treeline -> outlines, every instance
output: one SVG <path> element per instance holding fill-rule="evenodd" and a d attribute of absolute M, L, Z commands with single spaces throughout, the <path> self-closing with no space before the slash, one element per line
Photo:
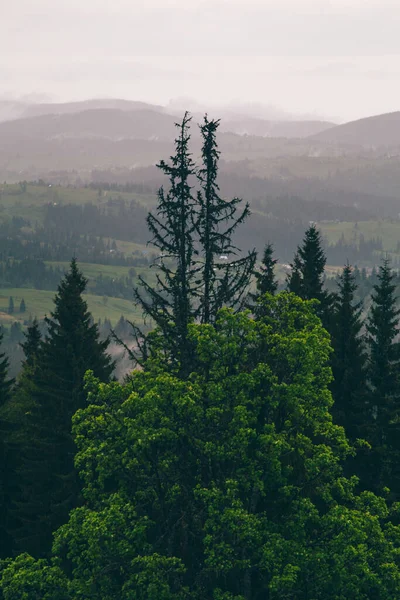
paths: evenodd
<path fill-rule="evenodd" d="M 145 225 L 147 211 L 142 205 L 133 200 L 127 202 L 122 198 L 116 198 L 107 200 L 106 205 L 99 207 L 89 203 L 81 205 L 69 204 L 51 204 L 47 206 L 44 221 L 44 227 L 47 231 L 52 229 L 64 233 L 72 231 L 80 235 L 88 235 L 99 237 L 109 237 L 121 240 L 134 240 L 141 244 L 147 241 Z"/>
<path fill-rule="evenodd" d="M 55 290 L 64 272 L 63 268 L 55 266 L 47 266 L 42 260 L 32 259 L 12 260 L 8 259 L 0 263 L 0 288 L 17 288 L 22 287 L 33 288 L 41 290 Z"/>
<path fill-rule="evenodd" d="M 0 288 L 33 288 L 39 290 L 56 290 L 60 280 L 66 270 L 63 267 L 47 265 L 41 260 L 35 259 L 12 260 L 8 259 L 0 264 Z M 134 279 L 137 276 L 135 270 L 131 267 L 127 276 L 115 277 L 106 276 L 101 273 L 96 277 L 91 280 L 88 290 L 91 294 L 128 299 L 132 299 L 133 295 Z"/>
<path fill-rule="evenodd" d="M 328 259 L 329 264 L 336 265 L 344 264 L 347 260 L 353 264 L 361 264 L 363 263 L 376 264 L 379 258 L 383 253 L 383 246 L 381 238 L 373 238 L 369 240 L 365 240 L 364 236 L 360 234 L 358 241 L 354 243 L 345 240 L 343 233 L 341 237 L 336 244 L 326 245 L 327 261 Z"/>
<path fill-rule="evenodd" d="M 296 248 L 296 240 L 301 239 L 304 231 L 310 222 L 315 222 L 316 218 L 308 220 L 289 218 L 278 218 L 271 213 L 265 214 L 256 213 L 250 218 L 237 233 L 235 240 L 239 246 L 249 246 L 252 242 L 259 250 L 267 238 L 274 246 L 277 255 L 281 261 L 288 262 Z M 346 241 L 343 235 L 335 244 L 329 244 L 328 240 L 324 240 L 324 245 L 327 256 L 328 264 L 333 265 L 343 264 L 348 260 L 354 264 L 371 266 L 378 263 L 383 252 L 382 240 L 378 237 L 366 241 L 362 233 L 357 241 Z"/>
<path fill-rule="evenodd" d="M 118 250 L 115 240 L 105 239 L 68 232 L 62 232 L 58 230 L 46 230 L 39 227 L 36 231 L 26 234 L 19 234 L 14 237 L 0 236 L 0 260 L 4 261 L 8 259 L 23 260 L 32 260 L 68 262 L 72 254 L 78 256 L 81 262 L 86 262 L 98 264 L 121 266 L 147 266 L 155 258 L 150 252 L 146 255 L 139 251 L 129 256 Z"/>
<path fill-rule="evenodd" d="M 7 376 L 7 358 L 0 355 L 2 469 L 1 484 L 3 549 L 10 556 L 0 564 L 0 586 L 5 600 L 48 599 L 227 600 L 305 600 L 371 599 L 390 600 L 400 597 L 399 454 L 399 315 L 389 260 L 380 265 L 367 318 L 356 300 L 353 268 L 346 264 L 333 294 L 324 287 L 325 254 L 317 227 L 309 227 L 293 258 L 286 291 L 277 294 L 273 247 L 267 243 L 259 269 L 253 253 L 227 264 L 218 262 L 222 249 L 232 254 L 232 233 L 249 217 L 248 207 L 221 200 L 217 181 L 219 153 L 216 138 L 219 123 L 205 118 L 201 128 L 202 150 L 200 166 L 193 163 L 189 149 L 190 117 L 186 114 L 179 128 L 172 161 L 159 163 L 171 186 L 159 193 L 157 212 L 147 217 L 156 248 L 174 258 L 173 267 L 161 260 L 154 285 L 142 280 L 135 298 L 154 328 L 149 334 L 136 331 L 136 344 L 126 348 L 141 366 L 121 383 L 110 381 L 113 364 L 81 297 L 87 285 L 74 260 L 59 287 L 44 340 L 34 322 L 23 341 L 24 370 L 15 385 Z M 256 289 L 249 295 L 250 276 L 255 275 Z M 194 194 L 192 178 L 199 184 Z"/>
<path fill-rule="evenodd" d="M 155 195 L 158 190 L 158 185 L 149 185 L 144 182 L 134 182 L 126 181 L 121 183 L 121 179 L 115 175 L 115 170 L 103 171 L 92 170 L 91 175 L 93 180 L 87 187 L 97 190 L 101 193 L 108 191 L 115 191 L 125 193 L 131 193 Z"/>

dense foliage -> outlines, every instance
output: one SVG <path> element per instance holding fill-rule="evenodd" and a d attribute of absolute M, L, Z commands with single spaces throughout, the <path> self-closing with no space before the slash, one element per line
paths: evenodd
<path fill-rule="evenodd" d="M 74 416 L 74 431 L 78 452 L 75 460 L 83 481 L 84 505 L 72 511 L 69 521 L 56 532 L 51 562 L 38 562 L 23 556 L 5 566 L 2 579 L 5 598 L 23 598 L 23 592 L 68 598 L 115 599 L 250 599 L 316 598 L 394 599 L 400 592 L 398 547 L 400 530 L 386 521 L 389 513 L 384 501 L 369 492 L 355 493 L 356 480 L 343 478 L 341 462 L 351 451 L 342 428 L 334 424 L 329 412 L 332 402 L 328 387 L 331 377 L 327 363 L 330 353 L 329 339 L 309 304 L 285 293 L 264 299 L 264 318 L 255 322 L 248 315 L 222 311 L 215 327 L 191 325 L 190 334 L 195 350 L 196 368 L 186 382 L 169 373 L 156 361 L 148 365 L 147 372 L 135 372 L 126 384 L 102 384 L 91 375 L 87 377 L 89 405 Z"/>

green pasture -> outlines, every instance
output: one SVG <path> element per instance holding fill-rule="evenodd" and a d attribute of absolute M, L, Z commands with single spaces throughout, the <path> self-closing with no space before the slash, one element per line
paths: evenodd
<path fill-rule="evenodd" d="M 9 288 L 7 289 L 0 289 L 0 323 L 4 324 L 8 324 L 16 320 L 22 321 L 26 319 L 30 316 L 42 319 L 45 315 L 49 315 L 54 307 L 53 301 L 55 296 L 55 292 L 49 291 L 38 290 L 27 288 Z M 130 320 L 136 320 L 140 323 L 142 319 L 140 309 L 135 308 L 132 302 L 128 300 L 110 297 L 104 297 L 88 294 L 84 297 L 95 320 L 108 318 L 114 326 L 117 322 L 122 314 Z M 15 312 L 11 315 L 7 314 L 10 295 L 13 297 Z M 22 314 L 19 311 L 19 306 L 22 298 L 24 298 L 26 305 L 26 312 Z"/>
<path fill-rule="evenodd" d="M 21 184 L 0 184 L 0 220 L 5 220 L 12 217 L 21 217 L 31 220 L 33 224 L 37 221 L 42 222 L 44 214 L 43 207 L 49 204 L 70 204 L 83 205 L 89 203 L 99 206 L 105 205 L 110 198 L 114 199 L 121 198 L 127 201 L 135 200 L 144 206 L 149 208 L 156 203 L 156 197 L 149 194 L 138 194 L 134 192 L 102 191 L 81 187 L 50 185 L 36 185 L 20 183 Z"/>
<path fill-rule="evenodd" d="M 389 252 L 396 252 L 397 244 L 400 240 L 400 221 L 390 220 L 381 221 L 377 220 L 374 221 L 347 222 L 317 223 L 322 234 L 327 238 L 329 244 L 335 244 L 343 235 L 346 241 L 356 242 L 362 234 L 365 240 L 381 237 L 383 245 L 383 250 Z"/>

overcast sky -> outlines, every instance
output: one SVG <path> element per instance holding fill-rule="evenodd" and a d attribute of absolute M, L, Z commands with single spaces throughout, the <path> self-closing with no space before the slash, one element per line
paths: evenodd
<path fill-rule="evenodd" d="M 121 97 L 165 104 L 173 97 L 192 97 L 205 104 L 254 102 L 278 107 L 293 113 L 312 114 L 345 120 L 400 109 L 400 2 L 395 0 L 21 0 L 0 0 L 1 16 L 0 57 L 0 97 L 45 94 L 57 101 L 93 97 Z"/>

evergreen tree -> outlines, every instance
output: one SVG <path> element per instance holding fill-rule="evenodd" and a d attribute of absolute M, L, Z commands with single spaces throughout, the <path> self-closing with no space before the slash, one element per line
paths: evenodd
<path fill-rule="evenodd" d="M 362 302 L 355 302 L 354 298 L 357 288 L 351 267 L 347 264 L 344 268 L 338 282 L 339 291 L 335 299 L 333 310 L 332 344 L 334 352 L 331 359 L 332 368 L 334 379 L 331 386 L 333 397 L 335 402 L 332 411 L 336 422 L 344 427 L 351 441 L 362 436 L 362 422 L 365 417 L 366 401 L 365 393 L 366 389 L 366 359 L 365 340 L 361 333 L 363 325 L 362 318 Z"/>
<path fill-rule="evenodd" d="M 8 357 L 4 354 L 6 353 L 0 351 L 0 407 L 6 403 L 10 396 L 11 391 L 14 381 L 8 377 L 9 363 Z M 3 332 L 0 328 L 0 347 L 3 341 Z"/>
<path fill-rule="evenodd" d="M 7 437 L 9 429 L 9 425 L 2 416 L 3 412 L 4 406 L 10 398 L 13 380 L 8 377 L 9 361 L 3 352 L 0 352 L 0 450 L 0 558 L 4 558 L 9 554 L 11 547 L 11 539 L 7 532 L 8 526 L 8 517 L 9 497 L 10 481 L 12 477 L 13 471 L 12 463 L 7 442 Z M 0 346 L 3 339 L 3 333 L 0 329 Z"/>
<path fill-rule="evenodd" d="M 20 313 L 25 313 L 26 311 L 26 306 L 24 298 L 22 298 L 20 303 L 20 307 L 19 309 Z"/>
<path fill-rule="evenodd" d="M 293 263 L 290 264 L 291 267 L 291 271 L 288 275 L 286 280 L 288 291 L 295 294 L 301 298 L 303 293 L 302 286 L 302 265 L 298 251 L 294 256 Z"/>
<path fill-rule="evenodd" d="M 7 480 L 7 491 L 5 509 L 5 520 L 9 544 L 9 553 L 12 549 L 14 533 L 21 527 L 20 516 L 14 502 L 20 500 L 21 484 L 20 480 L 23 463 L 22 456 L 22 450 L 31 447 L 32 425 L 30 417 L 35 409 L 34 397 L 37 390 L 35 383 L 35 377 L 40 349 L 41 336 L 37 320 L 35 318 L 24 335 L 25 341 L 20 343 L 25 356 L 12 397 L 6 404 L 3 411 L 6 423 L 4 434 L 5 446 L 7 450 L 8 467 Z"/>
<path fill-rule="evenodd" d="M 25 362 L 29 367 L 33 367 L 38 357 L 40 349 L 41 335 L 40 331 L 39 324 L 36 318 L 35 318 L 32 323 L 27 329 L 27 331 L 24 335 L 26 340 L 20 344 L 24 352 L 25 358 Z"/>
<path fill-rule="evenodd" d="M 148 214 L 147 223 L 152 236 L 151 243 L 160 250 L 159 271 L 156 276 L 157 286 L 152 286 L 140 275 L 140 285 L 134 292 L 136 301 L 141 307 L 145 316 L 155 324 L 161 332 L 163 349 L 169 358 L 184 372 L 191 355 L 188 334 L 188 326 L 196 314 L 193 304 L 195 283 L 194 254 L 195 254 L 193 212 L 194 199 L 192 191 L 191 179 L 195 174 L 195 166 L 189 151 L 189 128 L 191 117 L 186 113 L 181 123 L 176 125 L 180 133 L 175 141 L 175 153 L 169 164 L 162 160 L 158 166 L 169 178 L 170 188 L 166 193 L 162 187 L 158 193 L 157 214 Z M 138 343 L 142 333 L 135 327 Z M 142 344 L 141 351 L 146 356 L 147 349 Z"/>
<path fill-rule="evenodd" d="M 100 342 L 97 325 L 93 324 L 85 302 L 82 297 L 88 283 L 73 259 L 69 271 L 59 285 L 51 318 L 46 318 L 48 333 L 38 349 L 38 328 L 36 323 L 29 331 L 24 347 L 26 354 L 26 367 L 36 359 L 29 387 L 32 403 L 28 422 L 30 439 L 25 438 L 20 470 L 21 488 L 15 511 L 15 518 L 19 525 L 15 533 L 18 549 L 38 555 L 42 555 L 49 551 L 51 543 L 51 531 L 66 520 L 69 510 L 78 503 L 79 487 L 74 467 L 75 448 L 71 435 L 71 418 L 78 409 L 85 406 L 84 374 L 89 369 L 97 373 L 101 380 L 109 381 L 114 365 L 106 352 L 109 341 Z"/>
<path fill-rule="evenodd" d="M 200 259 L 198 266 L 201 284 L 199 292 L 199 309 L 198 316 L 201 323 L 214 323 L 217 316 L 218 310 L 224 306 L 242 307 L 255 263 L 256 255 L 254 251 L 245 257 L 225 263 L 217 262 L 219 255 L 237 255 L 238 249 L 233 245 L 232 238 L 237 228 L 249 217 L 250 210 L 247 202 L 238 217 L 236 214 L 242 199 L 234 198 L 228 201 L 221 198 L 217 181 L 218 175 L 218 165 L 220 154 L 216 140 L 216 136 L 220 121 L 216 120 L 209 121 L 206 115 L 200 129 L 202 140 L 202 166 L 197 172 L 200 188 L 197 196 L 198 204 L 194 218 L 199 239 L 200 245 L 199 253 Z"/>
<path fill-rule="evenodd" d="M 278 287 L 278 283 L 275 277 L 275 267 L 278 261 L 273 256 L 273 245 L 269 242 L 265 247 L 261 265 L 259 272 L 255 269 L 254 274 L 256 281 L 256 292 L 249 294 L 253 306 L 250 307 L 257 316 L 262 308 L 261 304 L 257 307 L 257 303 L 264 294 L 268 293 L 274 295 L 276 292 Z"/>
<path fill-rule="evenodd" d="M 10 314 L 10 315 L 14 313 L 14 304 L 13 297 L 11 296 L 9 297 L 8 314 Z"/>
<path fill-rule="evenodd" d="M 330 310 L 333 299 L 324 289 L 324 271 L 326 263 L 326 256 L 322 246 L 322 240 L 321 235 L 314 223 L 306 231 L 302 244 L 298 248 L 293 261 L 292 272 L 289 276 L 287 281 L 289 291 L 294 292 L 302 298 L 306 300 L 317 299 L 320 303 L 317 309 L 317 313 L 323 321 L 324 326 L 330 330 Z"/>
<path fill-rule="evenodd" d="M 372 451 L 366 464 L 363 476 L 364 484 L 371 489 L 381 489 L 384 485 L 391 489 L 393 497 L 398 498 L 400 493 L 400 382 L 399 378 L 400 368 L 400 345 L 398 341 L 400 310 L 396 307 L 397 299 L 395 293 L 395 274 L 391 272 L 389 259 L 384 259 L 377 275 L 378 283 L 373 287 L 372 304 L 367 324 L 367 339 L 369 350 L 368 379 L 369 389 L 368 418 L 365 428 L 365 436 L 372 446 Z"/>
<path fill-rule="evenodd" d="M 143 360 L 153 351 L 160 351 L 170 364 L 177 368 L 181 376 L 190 373 L 193 354 L 188 333 L 188 326 L 196 320 L 206 323 L 214 323 L 218 310 L 223 306 L 232 306 L 236 308 L 242 307 L 256 257 L 255 252 L 226 264 L 217 262 L 221 253 L 237 254 L 238 250 L 233 244 L 232 237 L 238 226 L 250 215 L 247 203 L 237 217 L 238 206 L 241 201 L 237 197 L 227 202 L 220 197 L 217 181 L 219 153 L 215 137 L 220 122 L 206 119 L 200 128 L 202 139 L 202 168 L 197 169 L 189 151 L 189 129 L 191 118 L 187 112 L 179 126 L 179 135 L 175 142 L 175 155 L 171 157 L 171 164 L 161 161 L 158 167 L 169 177 L 170 185 L 168 192 L 161 188 L 158 195 L 157 215 L 150 213 L 147 220 L 153 238 L 151 242 L 160 250 L 156 287 L 139 277 L 141 287 L 135 291 L 136 302 L 142 307 L 144 315 L 157 326 L 159 335 L 141 336 L 144 341 L 140 348 Z M 197 202 L 192 190 L 197 179 L 199 186 Z M 135 327 L 136 337 L 140 346 L 141 332 Z"/>

